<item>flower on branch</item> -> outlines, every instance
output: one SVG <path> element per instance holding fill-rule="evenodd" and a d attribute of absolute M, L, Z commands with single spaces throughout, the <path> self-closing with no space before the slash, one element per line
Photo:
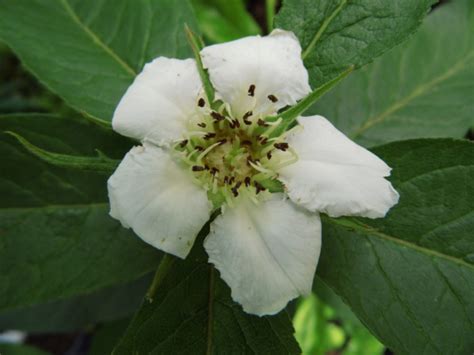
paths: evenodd
<path fill-rule="evenodd" d="M 301 47 L 293 33 L 276 29 L 267 37 L 254 36 L 204 48 L 200 55 L 216 93 L 214 101 L 210 102 L 200 77 L 195 59 L 178 60 L 160 57 L 147 64 L 124 95 L 115 112 L 112 123 L 115 131 L 143 142 L 128 153 L 108 182 L 111 215 L 154 247 L 182 258 L 187 256 L 200 229 L 208 221 L 213 210 L 221 207 L 221 213 L 212 223 L 204 245 L 209 257 L 231 289 L 233 299 L 242 305 L 246 312 L 261 315 L 278 313 L 293 298 L 310 293 L 321 247 L 321 225 L 319 213 L 325 213 L 332 217 L 346 216 L 383 217 L 398 200 L 398 194 L 386 179 L 391 169 L 378 157 L 351 141 L 322 116 L 299 117 L 290 125 L 278 116 L 282 109 L 293 105 L 311 93 L 307 72 L 301 59 Z"/>

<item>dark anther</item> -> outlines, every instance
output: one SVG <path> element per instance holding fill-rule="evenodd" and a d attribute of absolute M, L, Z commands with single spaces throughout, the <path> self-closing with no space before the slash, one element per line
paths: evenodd
<path fill-rule="evenodd" d="M 240 128 L 241 127 L 240 123 L 236 118 L 234 121 L 233 119 L 234 125 L 234 127 Z"/>
<path fill-rule="evenodd" d="M 221 114 L 217 112 L 213 111 L 212 111 L 210 115 L 211 115 L 211 117 L 215 119 L 217 121 L 221 121 L 225 119 L 225 117 Z"/>
<path fill-rule="evenodd" d="M 263 145 L 267 144 L 268 140 L 268 137 L 264 137 L 262 138 L 260 143 Z"/>
<path fill-rule="evenodd" d="M 260 126 L 264 127 L 268 127 L 269 125 L 268 123 L 261 119 L 258 119 L 257 124 Z"/>
<path fill-rule="evenodd" d="M 197 172 L 204 171 L 206 168 L 203 166 L 198 166 L 194 165 L 196 166 L 192 166 L 192 171 Z"/>
<path fill-rule="evenodd" d="M 235 197 L 239 196 L 238 195 L 238 190 L 240 187 L 242 183 L 241 181 L 238 181 L 234 187 L 230 189 Z"/>
<path fill-rule="evenodd" d="M 179 145 L 182 149 L 183 148 L 188 144 L 188 140 L 186 139 L 182 141 L 181 141 Z"/>
<path fill-rule="evenodd" d="M 244 123 L 247 125 L 251 125 L 253 123 L 247 119 L 249 118 L 249 117 L 253 115 L 253 112 L 252 111 L 248 111 L 248 112 L 244 114 L 243 118 L 242 118 Z"/>
<path fill-rule="evenodd" d="M 223 184 L 228 184 L 229 180 L 228 176 L 225 176 L 223 182 L 225 183 Z"/>
<path fill-rule="evenodd" d="M 275 143 L 274 146 L 276 148 L 283 151 L 286 151 L 289 147 L 288 143 Z"/>
<path fill-rule="evenodd" d="M 254 181 L 254 183 L 256 190 L 256 194 L 257 194 L 262 191 L 265 191 L 266 190 L 261 184 L 256 181 Z"/>
<path fill-rule="evenodd" d="M 204 151 L 204 148 L 200 146 L 196 146 L 195 149 L 197 151 Z"/>
<path fill-rule="evenodd" d="M 205 100 L 202 98 L 201 97 L 198 101 L 198 106 L 200 107 L 204 107 L 205 105 Z"/>
<path fill-rule="evenodd" d="M 216 133 L 210 132 L 206 134 L 203 138 L 203 139 L 208 140 L 215 137 L 216 135 Z"/>
<path fill-rule="evenodd" d="M 212 167 L 210 170 L 210 174 L 214 176 L 219 170 L 215 167 Z"/>
<path fill-rule="evenodd" d="M 203 122 L 196 124 L 200 127 L 205 128 L 206 127 L 206 123 Z"/>
<path fill-rule="evenodd" d="M 271 94 L 269 96 L 268 94 L 268 99 L 274 103 L 278 101 L 278 98 L 275 96 Z"/>
<path fill-rule="evenodd" d="M 210 170 L 210 168 L 206 163 L 205 168 L 205 170 Z"/>
<path fill-rule="evenodd" d="M 251 146 L 252 144 L 253 143 L 249 140 L 243 140 L 241 143 L 241 145 L 244 145 L 242 146 L 246 145 Z"/>
<path fill-rule="evenodd" d="M 234 183 L 235 179 L 235 178 L 233 175 L 229 180 L 229 184 L 232 185 Z"/>
<path fill-rule="evenodd" d="M 247 176 L 244 181 L 246 187 L 249 187 L 251 182 L 251 181 L 250 177 Z"/>
<path fill-rule="evenodd" d="M 226 140 L 225 138 L 220 140 L 217 142 L 221 144 L 219 145 L 222 145 L 226 143 L 227 142 L 227 138 Z"/>
<path fill-rule="evenodd" d="M 266 154 L 268 160 L 269 160 L 273 157 L 272 156 L 271 152 L 268 152 L 267 155 Z"/>
<path fill-rule="evenodd" d="M 252 97 L 255 95 L 255 88 L 256 88 L 254 84 L 252 84 L 251 86 L 250 84 L 248 91 L 248 95 Z"/>

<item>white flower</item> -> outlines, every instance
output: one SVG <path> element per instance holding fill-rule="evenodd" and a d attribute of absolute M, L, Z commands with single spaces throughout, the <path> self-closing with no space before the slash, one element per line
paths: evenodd
<path fill-rule="evenodd" d="M 143 145 L 134 148 L 127 154 L 108 182 L 111 215 L 133 229 L 140 238 L 157 248 L 182 258 L 187 256 L 200 229 L 208 220 L 214 207 L 210 201 L 223 201 L 222 212 L 211 224 L 211 231 L 203 243 L 211 261 L 231 288 L 233 299 L 241 304 L 246 312 L 261 315 L 278 313 L 294 297 L 310 293 L 321 246 L 321 225 L 318 211 L 332 216 L 351 215 L 374 218 L 383 217 L 398 200 L 398 194 L 384 177 L 390 175 L 390 168 L 376 156 L 348 139 L 321 116 L 299 117 L 297 126 L 284 134 L 274 137 L 281 120 L 268 124 L 264 119 L 286 106 L 293 105 L 309 93 L 308 74 L 302 62 L 300 45 L 292 33 L 276 30 L 266 37 L 255 36 L 204 48 L 201 56 L 217 94 L 219 102 L 209 103 L 206 98 L 194 59 L 180 60 L 160 57 L 145 66 L 119 103 L 113 118 L 113 128 L 121 134 L 141 140 Z M 277 180 L 282 182 L 288 197 L 281 193 L 270 193 L 265 187 Z"/>

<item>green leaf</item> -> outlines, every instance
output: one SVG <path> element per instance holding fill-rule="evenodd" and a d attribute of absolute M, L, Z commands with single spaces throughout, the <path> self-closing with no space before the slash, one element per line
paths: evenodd
<path fill-rule="evenodd" d="M 284 0 L 283 5 L 275 20 L 275 27 L 293 31 L 299 39 L 302 46 L 305 65 L 309 72 L 312 88 L 318 87 L 332 79 L 350 66 L 360 67 L 370 62 L 384 52 L 400 43 L 415 31 L 430 8 L 437 0 L 326 0 Z"/>
<path fill-rule="evenodd" d="M 151 279 L 151 275 L 147 275 L 135 281 L 125 284 L 102 289 L 96 292 L 59 301 L 52 302 L 0 313 L 0 329 L 16 329 L 32 333 L 51 333 L 72 332 L 89 327 L 99 322 L 109 322 L 121 318 L 133 315 L 139 307 Z"/>
<path fill-rule="evenodd" d="M 245 5 L 243 0 L 192 0 L 192 4 L 195 9 L 199 27 L 206 38 L 210 41 L 214 43 L 224 42 L 234 40 L 242 37 L 259 34 L 261 32 L 258 25 L 249 13 L 245 10 Z"/>
<path fill-rule="evenodd" d="M 104 288 L 126 283 L 137 279 L 155 268 L 161 255 L 156 249 L 147 246 L 129 230 L 125 229 L 108 215 L 109 210 L 106 189 L 106 176 L 89 172 L 66 170 L 47 165 L 29 153 L 11 136 L 0 133 L 0 163 L 2 170 L 0 181 L 0 271 L 0 310 L 12 309 L 92 293 Z M 18 132 L 39 147 L 61 153 L 69 153 L 81 155 L 91 154 L 97 148 L 113 157 L 122 156 L 129 147 L 130 142 L 112 132 L 85 121 L 68 120 L 46 115 L 0 116 L 0 132 L 8 130 Z"/>
<path fill-rule="evenodd" d="M 96 331 L 92 339 L 91 348 L 90 346 L 89 355 L 98 355 L 111 354 L 116 344 L 124 333 L 127 327 L 130 322 L 129 318 L 105 324 Z"/>
<path fill-rule="evenodd" d="M 474 124 L 474 3 L 470 0 L 456 0 L 445 4 L 434 11 L 425 21 L 418 32 L 405 44 L 386 54 L 372 64 L 353 74 L 333 91 L 329 93 L 312 108 L 310 112 L 324 115 L 331 120 L 350 137 L 365 145 L 371 145 L 410 138 L 447 137 L 462 138 Z"/>
<path fill-rule="evenodd" d="M 244 313 L 241 306 L 231 300 L 229 289 L 216 272 L 207 262 L 207 256 L 202 246 L 202 241 L 209 231 L 209 224 L 203 228 L 190 255 L 184 260 L 176 259 L 167 273 L 162 274 L 161 282 L 154 287 L 155 292 L 152 302 L 145 300 L 126 332 L 122 340 L 114 350 L 114 355 L 145 354 L 242 354 L 247 353 L 266 354 L 300 354 L 299 348 L 293 337 L 293 329 L 288 314 L 284 311 L 275 316 L 259 317 Z"/>
<path fill-rule="evenodd" d="M 27 345 L 7 344 L 0 344 L 0 354 L 5 355 L 50 355 L 50 353 L 44 351 Z"/>
<path fill-rule="evenodd" d="M 366 326 L 386 345 L 398 354 L 469 354 L 474 350 L 474 236 L 474 143 L 469 141 L 457 141 L 448 139 L 407 141 L 389 144 L 375 149 L 375 153 L 383 159 L 393 168 L 392 179 L 395 187 L 400 194 L 400 202 L 389 213 L 385 219 L 340 218 L 336 219 L 324 218 L 323 234 L 323 248 L 318 269 L 319 277 L 339 294 Z"/>
<path fill-rule="evenodd" d="M 99 2 L 95 0 L 17 0 L 0 2 L 0 36 L 15 52 L 20 58 L 25 66 L 30 70 L 50 89 L 62 97 L 73 107 L 103 121 L 110 121 L 114 110 L 119 100 L 137 73 L 141 71 L 143 65 L 158 56 L 177 57 L 181 58 L 190 56 L 184 33 L 184 22 L 195 29 L 194 15 L 187 0 L 174 1 L 170 0 L 139 1 L 135 0 L 107 0 Z"/>

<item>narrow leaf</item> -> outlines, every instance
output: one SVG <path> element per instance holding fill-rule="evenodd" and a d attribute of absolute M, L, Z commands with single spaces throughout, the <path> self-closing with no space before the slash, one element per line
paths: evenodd
<path fill-rule="evenodd" d="M 21 136 L 13 132 L 8 131 L 4 132 L 14 137 L 30 152 L 39 158 L 48 163 L 59 167 L 101 173 L 110 175 L 121 161 L 108 158 L 102 153 L 98 151 L 99 157 L 91 157 L 75 156 L 50 152 L 40 148 L 32 144 Z"/>

